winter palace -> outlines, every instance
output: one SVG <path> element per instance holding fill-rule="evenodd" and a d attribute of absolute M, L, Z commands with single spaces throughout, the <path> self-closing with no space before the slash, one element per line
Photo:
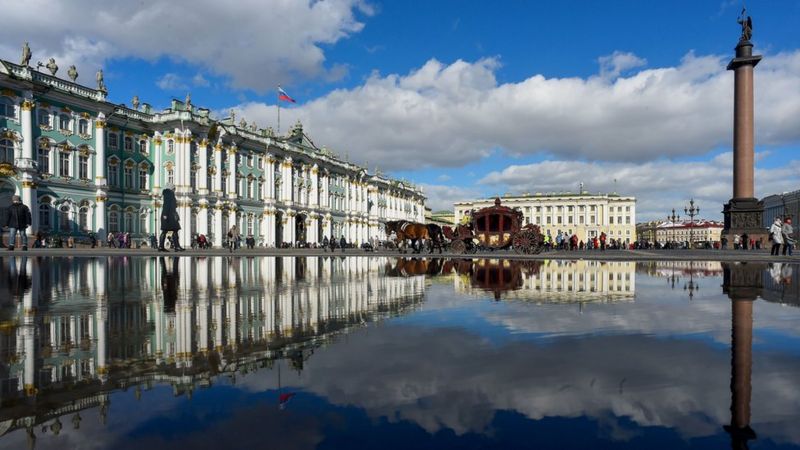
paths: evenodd
<path fill-rule="evenodd" d="M 0 60 L 0 207 L 6 207 L 15 193 L 32 211 L 33 226 L 28 231 L 77 236 L 90 233 L 127 232 L 140 239 L 159 230 L 161 187 L 175 186 L 181 225 L 180 240 L 187 247 L 193 234 L 206 234 L 217 247 L 230 226 L 238 224 L 243 236 L 253 236 L 259 245 L 276 246 L 285 243 L 319 242 L 325 236 L 345 237 L 350 242 L 359 243 L 384 234 L 383 221 L 400 219 L 424 222 L 424 194 L 412 185 L 367 170 L 317 146 L 308 138 L 299 122 L 282 136 L 230 116 L 220 121 L 212 118 L 208 109 L 196 107 L 187 95 L 186 101 L 172 100 L 170 108 L 158 111 L 134 98 L 131 107 L 109 103 L 102 72 L 97 72 L 97 89 L 76 84 L 77 72 L 72 66 L 67 73 L 72 82 L 58 77 L 54 60 L 46 66 L 51 74 L 27 66 L 31 56 L 23 54 L 23 65 Z"/>

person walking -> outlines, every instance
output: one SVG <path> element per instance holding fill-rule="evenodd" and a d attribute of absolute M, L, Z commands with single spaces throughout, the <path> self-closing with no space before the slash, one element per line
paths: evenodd
<path fill-rule="evenodd" d="M 793 227 L 791 223 L 791 218 L 787 217 L 784 221 L 782 227 L 782 234 L 783 244 L 782 255 L 787 255 L 787 250 L 789 256 L 792 256 L 793 244 L 794 244 L 793 231 Z"/>
<path fill-rule="evenodd" d="M 776 217 L 774 222 L 770 228 L 770 238 L 773 243 L 771 250 L 771 255 L 779 256 L 780 249 L 783 243 L 783 236 L 781 219 L 778 217 Z"/>
<path fill-rule="evenodd" d="M 163 190 L 163 204 L 161 218 L 161 233 L 159 239 L 159 251 L 164 252 L 168 251 L 164 247 L 164 242 L 168 232 L 172 232 L 172 247 L 175 252 L 184 251 L 179 242 L 178 232 L 181 228 L 179 216 L 177 212 L 177 202 L 174 191 L 168 188 Z"/>
<path fill-rule="evenodd" d="M 232 252 L 238 248 L 238 244 L 240 236 L 239 231 L 235 224 L 228 230 L 228 241 L 229 251 Z"/>
<path fill-rule="evenodd" d="M 323 237 L 322 245 L 324 252 L 327 252 L 327 248 L 329 244 L 328 237 L 326 236 Z"/>
<path fill-rule="evenodd" d="M 113 232 L 109 232 L 107 236 L 107 246 L 110 248 L 116 248 L 115 239 Z"/>
<path fill-rule="evenodd" d="M 30 211 L 28 207 L 22 203 L 19 196 L 15 195 L 12 198 L 12 204 L 7 211 L 6 225 L 9 229 L 8 246 L 8 250 L 14 250 L 17 232 L 19 233 L 23 251 L 27 251 L 28 239 L 26 231 L 27 227 L 31 225 L 32 220 Z"/>
<path fill-rule="evenodd" d="M 340 245 L 342 252 L 345 252 L 345 248 L 347 244 L 345 237 L 342 234 L 340 241 Z"/>

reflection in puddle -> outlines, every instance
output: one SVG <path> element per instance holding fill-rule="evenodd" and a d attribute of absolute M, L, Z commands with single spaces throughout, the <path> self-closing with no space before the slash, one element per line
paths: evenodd
<path fill-rule="evenodd" d="M 169 387 L 173 399 L 188 399 L 232 385 L 251 396 L 260 391 L 275 392 L 274 411 L 292 399 L 288 409 L 316 438 L 296 448 L 311 448 L 327 439 L 352 439 L 359 416 L 372 418 L 356 432 L 378 444 L 397 422 L 413 423 L 429 433 L 402 438 L 405 447 L 433 444 L 442 429 L 454 431 L 454 441 L 435 441 L 437 447 L 501 446 L 495 437 L 530 429 L 565 447 L 585 448 L 594 441 L 573 441 L 545 424 L 558 418 L 558 430 L 585 429 L 586 423 L 598 423 L 595 438 L 609 446 L 619 443 L 650 447 L 664 438 L 649 431 L 657 427 L 673 430 L 680 438 L 670 446 L 688 446 L 694 438 L 714 439 L 714 444 L 746 449 L 749 441 L 800 445 L 794 424 L 800 393 L 792 382 L 800 373 L 800 358 L 783 343 L 800 341 L 796 333 L 800 310 L 770 304 L 798 305 L 797 265 L 688 262 L 516 261 L 494 259 L 296 258 L 0 258 L 0 402 L 0 447 L 78 445 L 55 438 L 102 437 L 109 446 L 137 446 L 128 435 L 149 436 L 157 432 L 142 425 L 168 412 L 203 407 L 196 399 L 188 405 L 145 392 Z M 116 417 L 130 408 L 119 390 L 127 390 L 148 407 L 138 420 Z M 681 302 L 665 294 L 699 280 L 704 285 L 694 302 Z M 499 302 L 460 302 L 458 323 L 439 304 L 462 300 L 465 295 L 515 301 Z M 240 397 L 227 392 L 214 401 L 233 411 L 247 411 Z M 770 351 L 754 352 L 754 321 L 772 327 L 758 344 Z M 196 425 L 170 421 L 170 432 L 202 436 Z M 509 431 L 500 411 L 512 411 L 529 421 Z M 592 311 L 579 315 L 568 304 L 585 302 Z M 218 421 L 214 434 L 229 433 Z M 523 337 L 506 343 L 504 333 Z M 240 431 L 245 438 L 258 430 Z"/>

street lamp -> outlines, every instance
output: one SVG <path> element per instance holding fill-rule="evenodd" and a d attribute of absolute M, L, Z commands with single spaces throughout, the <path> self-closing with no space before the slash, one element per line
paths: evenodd
<path fill-rule="evenodd" d="M 680 219 L 679 213 L 677 216 L 674 207 L 672 210 L 672 216 L 668 215 L 667 218 L 671 223 L 672 235 L 672 241 L 674 245 L 675 239 L 675 222 Z"/>
<path fill-rule="evenodd" d="M 690 232 L 690 236 L 689 247 L 692 248 L 694 244 L 693 241 L 693 237 L 694 217 L 699 214 L 700 210 L 699 206 L 695 206 L 694 200 L 691 198 L 689 205 L 684 208 L 685 214 L 690 215 L 690 226 L 689 230 Z"/>

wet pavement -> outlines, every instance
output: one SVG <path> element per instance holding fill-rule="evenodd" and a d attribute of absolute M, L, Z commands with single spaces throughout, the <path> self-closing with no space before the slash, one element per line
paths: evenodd
<path fill-rule="evenodd" d="M 578 260 L 422 259 L 369 256 L 79 257 L 15 256 L 0 257 L 0 448 L 283 448 L 288 449 L 433 448 L 800 448 L 800 275 L 797 264 L 765 262 Z"/>

